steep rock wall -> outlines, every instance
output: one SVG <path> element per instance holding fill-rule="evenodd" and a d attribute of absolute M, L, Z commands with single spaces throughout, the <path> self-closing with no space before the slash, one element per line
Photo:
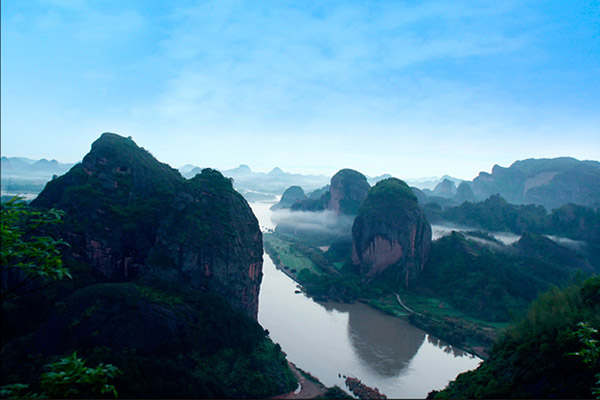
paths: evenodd
<path fill-rule="evenodd" d="M 353 248 L 352 261 L 366 277 L 373 278 L 385 272 L 398 282 L 408 287 L 415 281 L 422 270 L 428 258 L 431 242 L 431 228 L 419 206 L 416 198 L 409 187 L 403 182 L 393 177 L 380 182 L 370 190 L 354 222 L 352 230 Z"/>

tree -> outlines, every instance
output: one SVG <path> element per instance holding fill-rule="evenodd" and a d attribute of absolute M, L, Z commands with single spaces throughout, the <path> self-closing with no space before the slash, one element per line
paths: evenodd
<path fill-rule="evenodd" d="M 46 372 L 42 373 L 40 379 L 40 388 L 44 391 L 40 393 L 30 390 L 30 385 L 18 383 L 2 386 L 0 395 L 4 398 L 70 398 L 97 397 L 101 395 L 113 395 L 116 399 L 118 395 L 114 385 L 107 383 L 122 372 L 116 367 L 110 364 L 105 365 L 101 363 L 95 367 L 85 367 L 85 360 L 78 357 L 75 351 L 68 356 L 63 358 L 56 362 L 45 365 Z"/>
<path fill-rule="evenodd" d="M 40 284 L 56 281 L 71 276 L 68 270 L 63 264 L 60 252 L 61 246 L 69 246 L 66 242 L 43 234 L 42 232 L 61 222 L 64 211 L 52 209 L 44 212 L 32 210 L 28 208 L 22 198 L 15 197 L 1 206 L 0 232 L 1 236 L 0 257 L 0 272 L 2 276 L 2 283 L 0 289 L 0 299 L 4 301 L 18 296 L 39 288 Z"/>
<path fill-rule="evenodd" d="M 574 332 L 574 335 L 578 337 L 580 342 L 584 346 L 580 351 L 573 353 L 569 353 L 569 355 L 580 356 L 583 362 L 595 371 L 600 371 L 600 340 L 595 338 L 598 334 L 598 330 L 593 327 L 587 322 L 581 322 L 577 324 L 578 330 Z M 600 372 L 595 373 L 596 385 L 592 389 L 592 394 L 596 396 L 597 399 L 600 399 Z"/>

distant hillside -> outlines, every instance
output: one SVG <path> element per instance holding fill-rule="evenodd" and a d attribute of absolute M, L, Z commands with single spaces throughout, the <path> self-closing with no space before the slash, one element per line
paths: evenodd
<path fill-rule="evenodd" d="M 3 157 L 1 159 L 1 167 L 3 177 L 46 177 L 50 178 L 54 175 L 62 175 L 71 168 L 75 164 L 69 163 L 61 163 L 56 160 L 46 160 L 48 159 L 33 160 L 21 157 Z"/>
<path fill-rule="evenodd" d="M 557 208 L 568 203 L 578 204 L 596 208 L 600 207 L 600 161 L 580 161 L 573 158 L 563 157 L 552 159 L 529 159 L 515 162 L 508 169 L 495 164 L 491 174 L 482 171 L 473 181 L 472 189 L 476 199 L 484 199 L 494 194 L 499 194 L 510 203 L 517 204 L 541 204 L 549 210 Z"/>
<path fill-rule="evenodd" d="M 459 185 L 464 180 L 452 177 L 448 175 L 445 175 L 441 177 L 430 177 L 411 179 L 403 179 L 409 186 L 415 187 L 421 190 L 434 190 L 436 186 L 445 180 L 449 180 L 455 184 L 455 185 Z"/>
<path fill-rule="evenodd" d="M 552 159 L 531 159 L 517 161 L 507 168 L 496 165 L 492 168 L 492 173 L 482 172 L 472 181 L 463 181 L 446 176 L 441 179 L 428 178 L 406 181 L 411 186 L 421 205 L 434 203 L 443 208 L 460 205 L 467 201 L 472 202 L 484 200 L 498 194 L 512 204 L 535 204 L 544 206 L 549 212 L 566 204 L 576 204 L 594 208 L 600 208 L 600 161 L 580 161 L 573 158 L 564 157 Z"/>
<path fill-rule="evenodd" d="M 525 234 L 513 245 L 505 246 L 498 242 L 494 243 L 476 238 L 468 239 L 462 233 L 452 232 L 452 234 L 441 238 L 432 243 L 430 259 L 419 279 L 417 290 L 425 294 L 445 298 L 455 307 L 474 317 L 490 321 L 509 321 L 511 312 L 524 310 L 540 291 L 546 290 L 553 285 L 562 286 L 574 279 L 578 273 L 587 276 L 597 273 L 588 260 L 575 251 L 567 248 L 541 235 Z"/>
<path fill-rule="evenodd" d="M 44 159 L 38 160 L 34 160 L 22 157 L 2 157 L 1 159 L 1 190 L 2 196 L 9 197 L 20 195 L 28 199 L 35 197 L 43 189 L 46 182 L 56 176 L 62 175 L 76 164 L 62 163 L 55 160 L 50 160 Z"/>

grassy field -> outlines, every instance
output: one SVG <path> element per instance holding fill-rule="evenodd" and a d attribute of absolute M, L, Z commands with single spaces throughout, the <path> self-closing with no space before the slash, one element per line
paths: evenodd
<path fill-rule="evenodd" d="M 272 251 L 275 250 L 278 260 L 274 260 L 280 262 L 280 266 L 287 269 L 294 274 L 297 274 L 304 269 L 308 269 L 312 272 L 318 275 L 322 273 L 309 258 L 299 251 L 290 243 L 272 234 L 263 234 L 263 240 L 268 253 L 272 255 Z"/>

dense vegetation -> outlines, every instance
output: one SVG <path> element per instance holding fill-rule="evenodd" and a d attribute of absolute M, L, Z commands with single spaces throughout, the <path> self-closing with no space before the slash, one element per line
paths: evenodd
<path fill-rule="evenodd" d="M 28 319 L 39 321 L 34 330 L 29 326 L 3 333 L 3 354 L 2 383 L 28 382 L 34 391 L 42 389 L 35 378 L 44 365 L 75 351 L 92 363 L 112 363 L 123 372 L 113 381 L 121 397 L 191 397 L 212 398 L 235 397 L 265 397 L 292 390 L 295 386 L 295 380 L 278 345 L 273 344 L 258 323 L 237 310 L 233 310 L 224 298 L 215 294 L 188 291 L 155 282 L 134 283 L 102 283 L 85 287 L 63 297 L 53 294 L 63 288 L 53 288 L 52 293 L 40 293 L 36 298 L 55 302 L 55 306 L 47 310 L 43 318 L 35 314 L 48 307 L 31 308 L 39 303 L 28 297 L 3 307 L 3 321 L 13 321 Z"/>
<path fill-rule="evenodd" d="M 543 294 L 534 302 L 524 315 L 515 322 L 494 347 L 491 355 L 478 369 L 462 374 L 443 391 L 430 393 L 430 397 L 439 398 L 512 398 L 516 397 L 535 398 L 591 398 L 594 390 L 598 396 L 600 387 L 600 350 L 597 345 L 598 335 L 597 331 L 600 327 L 600 277 L 595 277 L 586 281 L 580 286 L 571 286 L 560 290 L 555 288 Z M 582 355 L 591 355 L 587 360 Z"/>
<path fill-rule="evenodd" d="M 552 285 L 564 285 L 576 277 L 578 273 L 588 275 L 593 271 L 587 262 L 574 252 L 558 245 L 543 236 L 526 235 L 515 245 L 499 251 L 494 251 L 484 245 L 468 239 L 457 231 L 434 242 L 433 241 L 429 261 L 419 279 L 417 290 L 425 294 L 437 295 L 449 300 L 455 307 L 472 316 L 490 321 L 508 321 L 512 312 L 524 310 L 537 294 Z"/>
<path fill-rule="evenodd" d="M 479 203 L 465 202 L 459 206 L 455 206 L 443 208 L 437 204 L 433 203 L 424 204 L 423 208 L 429 221 L 433 223 L 441 223 L 448 222 L 495 232 L 512 232 L 519 235 L 526 233 L 532 233 L 558 236 L 578 241 L 582 241 L 580 250 L 594 266 L 600 267 L 600 210 L 576 204 L 566 204 L 548 214 L 543 206 L 531 204 L 527 205 L 517 205 L 511 204 L 498 195 L 494 195 L 486 200 Z"/>

